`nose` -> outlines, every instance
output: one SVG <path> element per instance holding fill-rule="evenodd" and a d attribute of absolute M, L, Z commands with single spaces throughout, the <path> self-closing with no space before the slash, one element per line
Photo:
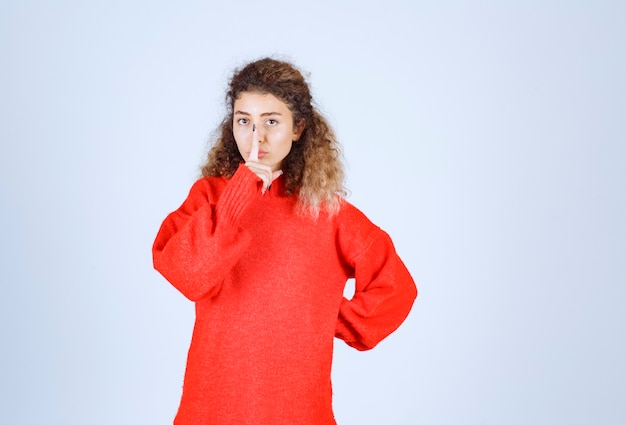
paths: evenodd
<path fill-rule="evenodd" d="M 265 133 L 264 132 L 262 128 L 262 126 L 259 126 L 255 124 L 253 124 L 252 129 L 252 140 L 261 143 L 263 142 Z"/>

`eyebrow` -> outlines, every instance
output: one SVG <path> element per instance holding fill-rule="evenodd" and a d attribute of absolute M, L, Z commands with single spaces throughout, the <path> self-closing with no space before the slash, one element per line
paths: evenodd
<path fill-rule="evenodd" d="M 275 115 L 282 116 L 282 114 L 278 112 L 266 112 L 259 115 L 263 117 L 266 116 L 270 116 Z M 238 110 L 233 113 L 236 115 L 241 115 L 250 116 L 251 114 L 247 112 Z"/>

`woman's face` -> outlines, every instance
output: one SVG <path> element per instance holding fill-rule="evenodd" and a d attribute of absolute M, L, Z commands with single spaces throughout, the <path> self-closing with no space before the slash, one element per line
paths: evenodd
<path fill-rule="evenodd" d="M 303 126 L 294 126 L 293 115 L 286 104 L 271 94 L 252 92 L 244 92 L 234 101 L 233 112 L 233 132 L 239 152 L 246 161 L 253 160 L 256 158 L 249 158 L 253 143 L 258 143 L 258 162 L 268 165 L 275 171 L 280 170 L 283 159 L 289 154 L 293 142 L 298 140 L 303 130 Z"/>

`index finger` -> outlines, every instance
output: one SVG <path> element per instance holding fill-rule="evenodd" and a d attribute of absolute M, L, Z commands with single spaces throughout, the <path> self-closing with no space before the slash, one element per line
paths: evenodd
<path fill-rule="evenodd" d="M 247 161 L 251 161 L 258 162 L 259 158 L 258 159 L 259 148 L 259 144 L 258 140 L 254 137 L 254 134 L 253 134 L 250 153 L 248 157 Z"/>

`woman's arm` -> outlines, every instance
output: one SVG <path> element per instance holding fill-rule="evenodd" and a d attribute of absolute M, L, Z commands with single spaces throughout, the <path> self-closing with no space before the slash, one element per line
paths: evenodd
<path fill-rule="evenodd" d="M 189 299 L 193 301 L 217 294 L 226 275 L 242 256 L 250 241 L 249 233 L 239 227 L 239 220 L 257 192 L 258 177 L 245 166 L 241 166 L 228 182 L 218 200 L 208 178 L 199 180 L 193 185 L 187 198 L 179 209 L 169 214 L 161 226 L 153 246 L 153 266 L 174 286 Z"/>
<path fill-rule="evenodd" d="M 349 300 L 345 298 L 341 301 L 335 336 L 342 339 L 349 345 L 359 350 L 367 350 L 372 348 L 400 326 L 407 316 L 417 296 L 417 288 L 407 268 L 397 254 L 390 238 L 385 232 L 375 226 L 358 211 L 351 217 L 354 225 L 344 228 L 353 236 L 345 235 L 340 240 L 347 255 L 347 267 L 352 269 L 355 280 L 355 295 Z"/>

